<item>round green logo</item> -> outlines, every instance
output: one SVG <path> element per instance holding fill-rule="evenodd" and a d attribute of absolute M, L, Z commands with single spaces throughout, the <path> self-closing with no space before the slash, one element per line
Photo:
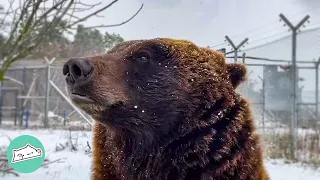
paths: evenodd
<path fill-rule="evenodd" d="M 7 150 L 7 158 L 10 165 L 13 169 L 19 172 L 24 173 L 30 173 L 35 171 L 39 168 L 40 168 L 44 161 L 45 157 L 45 151 L 42 143 L 36 138 L 32 136 L 28 135 L 22 135 L 12 140 Z"/>

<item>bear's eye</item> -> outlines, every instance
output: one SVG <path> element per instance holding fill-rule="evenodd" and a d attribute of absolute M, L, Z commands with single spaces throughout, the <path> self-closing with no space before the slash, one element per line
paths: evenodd
<path fill-rule="evenodd" d="M 143 63 L 145 63 L 149 61 L 149 58 L 146 56 L 141 56 L 137 58 L 137 60 Z"/>
<path fill-rule="evenodd" d="M 140 54 L 135 58 L 137 63 L 145 64 L 145 63 L 149 62 L 150 56 L 149 55 L 145 53 L 142 53 Z"/>
<path fill-rule="evenodd" d="M 135 62 L 141 65 L 145 65 L 148 64 L 149 60 L 150 62 L 151 57 L 149 52 L 145 50 L 144 50 L 137 52 L 134 56 L 134 58 L 133 56 Z"/>

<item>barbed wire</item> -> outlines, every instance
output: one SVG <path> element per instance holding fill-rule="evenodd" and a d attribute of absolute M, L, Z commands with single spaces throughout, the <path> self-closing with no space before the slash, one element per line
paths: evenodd
<path fill-rule="evenodd" d="M 251 34 L 254 32 L 256 32 L 261 29 L 265 29 L 267 27 L 272 27 L 269 25 L 273 25 L 279 23 L 279 21 L 270 21 L 270 22 L 264 25 L 257 28 L 252 29 L 243 33 L 237 34 L 233 36 L 230 36 L 234 39 L 242 38 L 244 35 Z M 293 19 L 295 19 L 300 15 L 307 12 L 313 12 L 316 10 L 320 9 L 320 7 L 314 7 L 300 13 L 295 13 L 294 15 L 288 16 L 288 18 Z M 208 47 L 212 48 L 217 47 L 219 46 L 226 45 L 229 43 L 225 41 L 224 41 Z M 257 37 L 261 37 L 259 36 L 264 35 L 270 33 L 270 31 L 266 31 L 268 32 L 260 33 L 258 35 L 252 36 L 250 36 L 247 38 L 251 39 Z M 313 23 L 308 26 L 315 25 L 320 25 L 320 20 L 319 22 Z M 284 27 L 281 27 L 277 28 L 272 28 L 275 29 L 273 32 L 276 30 L 279 30 L 278 31 Z M 279 32 L 279 34 L 284 32 L 288 32 L 288 30 L 284 30 L 284 31 Z M 313 19 L 317 19 L 318 16 L 317 16 Z M 252 41 L 250 40 L 250 44 Z M 279 25 L 281 25 L 280 23 Z"/>

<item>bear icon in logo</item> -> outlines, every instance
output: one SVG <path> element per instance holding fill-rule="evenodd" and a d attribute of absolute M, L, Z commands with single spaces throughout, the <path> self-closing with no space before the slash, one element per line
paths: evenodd
<path fill-rule="evenodd" d="M 42 155 L 42 150 L 33 146 L 28 143 L 23 147 L 17 149 L 13 149 L 12 152 L 12 158 L 11 163 L 21 162 L 24 161 L 41 157 Z"/>

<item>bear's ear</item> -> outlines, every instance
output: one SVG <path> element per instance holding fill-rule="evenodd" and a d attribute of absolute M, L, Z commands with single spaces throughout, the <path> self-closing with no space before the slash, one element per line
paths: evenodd
<path fill-rule="evenodd" d="M 230 64 L 227 64 L 227 72 L 228 72 L 231 83 L 235 89 L 236 88 L 241 84 L 240 83 L 246 80 L 247 76 L 247 70 L 244 64 L 234 63 Z"/>

